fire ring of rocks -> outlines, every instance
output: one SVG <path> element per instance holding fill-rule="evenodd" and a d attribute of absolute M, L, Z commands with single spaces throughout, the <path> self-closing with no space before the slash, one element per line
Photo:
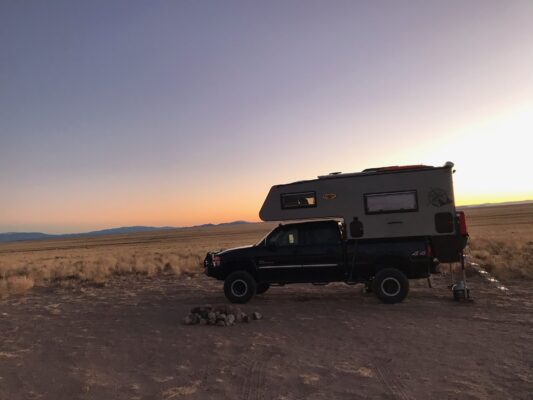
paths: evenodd
<path fill-rule="evenodd" d="M 237 323 L 247 323 L 253 320 L 262 320 L 262 315 L 258 312 L 254 312 L 249 315 L 243 312 L 240 308 L 229 305 L 223 305 L 219 306 L 204 306 L 192 308 L 189 314 L 183 320 L 183 324 L 188 325 L 194 325 L 198 324 L 202 325 L 231 326 Z"/>

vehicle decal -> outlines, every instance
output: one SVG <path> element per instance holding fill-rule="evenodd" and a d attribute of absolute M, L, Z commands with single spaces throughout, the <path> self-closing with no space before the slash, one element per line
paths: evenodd
<path fill-rule="evenodd" d="M 450 204 L 452 201 L 445 190 L 441 188 L 431 188 L 428 194 L 428 198 L 429 204 L 430 204 L 436 207 L 441 207 L 445 205 Z"/>

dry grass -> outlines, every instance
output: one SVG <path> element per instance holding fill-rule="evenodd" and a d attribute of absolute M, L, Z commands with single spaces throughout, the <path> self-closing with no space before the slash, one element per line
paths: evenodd
<path fill-rule="evenodd" d="M 131 274 L 155 275 L 159 273 L 180 275 L 202 272 L 202 261 L 207 251 L 254 243 L 272 228 L 273 224 L 251 224 L 246 225 L 166 231 L 90 238 L 66 239 L 0 244 L 0 297 L 29 290 L 35 285 L 39 286 L 57 283 L 80 281 L 104 284 L 112 275 Z M 470 256 L 499 279 L 524 278 L 533 279 L 533 204 L 472 208 L 466 209 L 468 226 L 471 236 L 469 247 Z"/>
<path fill-rule="evenodd" d="M 254 243 L 272 228 L 272 224 L 252 224 L 247 226 L 203 228 L 100 237 L 94 238 L 62 239 L 30 242 L 9 243 L 0 245 L 0 297 L 30 289 L 34 283 L 39 286 L 68 281 L 80 281 L 103 285 L 112 275 L 133 274 L 141 274 L 151 276 L 162 273 L 176 275 L 202 273 L 202 263 L 207 251 Z"/>
<path fill-rule="evenodd" d="M 482 207 L 466 209 L 467 221 L 471 237 L 468 250 L 473 259 L 496 277 L 503 280 L 517 278 L 533 279 L 533 204 L 523 204 L 519 205 Z"/>
<path fill-rule="evenodd" d="M 0 279 L 0 298 L 6 296 L 10 294 L 18 294 L 23 293 L 30 289 L 34 286 L 34 282 L 33 278 L 26 276 L 12 276 L 4 279 Z"/>

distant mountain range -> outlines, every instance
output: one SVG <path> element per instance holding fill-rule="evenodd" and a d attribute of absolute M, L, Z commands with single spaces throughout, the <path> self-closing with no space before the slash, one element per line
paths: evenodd
<path fill-rule="evenodd" d="M 118 234 L 123 234 L 145 232 L 165 230 L 182 229 L 205 227 L 226 226 L 248 224 L 249 222 L 240 220 L 226 223 L 214 224 L 210 223 L 186 227 L 173 227 L 167 226 L 163 227 L 135 226 L 112 228 L 82 233 L 66 234 L 48 234 L 40 232 L 14 232 L 0 233 L 0 243 L 6 242 L 42 240 L 46 239 L 63 238 L 91 237 Z"/>
<path fill-rule="evenodd" d="M 66 238 L 89 237 L 108 235 L 134 233 L 165 230 L 180 229 L 186 229 L 202 227 L 209 227 L 235 225 L 249 224 L 250 222 L 239 220 L 231 222 L 216 224 L 209 223 L 187 227 L 172 227 L 168 226 L 162 227 L 140 226 L 134 226 L 113 228 L 94 231 L 84 233 L 64 234 L 48 234 L 40 232 L 14 232 L 0 233 L 0 243 L 7 242 L 40 240 L 58 238 Z M 481 207 L 504 206 L 526 204 L 533 203 L 533 200 L 525 200 L 523 201 L 518 201 L 498 203 L 489 203 L 473 205 L 465 205 L 456 207 L 460 209 Z"/>

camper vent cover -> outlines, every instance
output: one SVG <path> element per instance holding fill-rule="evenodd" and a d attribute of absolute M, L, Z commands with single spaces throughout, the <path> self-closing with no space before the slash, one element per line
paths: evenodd
<path fill-rule="evenodd" d="M 361 172 L 369 172 L 388 171 L 408 170 L 411 169 L 420 169 L 433 168 L 430 166 L 420 164 L 416 165 L 394 166 L 381 167 L 377 168 L 371 168 L 365 169 Z"/>
<path fill-rule="evenodd" d="M 327 175 L 319 175 L 318 178 L 321 179 L 326 178 L 333 177 L 337 175 L 341 175 L 343 173 L 339 171 L 337 172 L 332 172 Z"/>

